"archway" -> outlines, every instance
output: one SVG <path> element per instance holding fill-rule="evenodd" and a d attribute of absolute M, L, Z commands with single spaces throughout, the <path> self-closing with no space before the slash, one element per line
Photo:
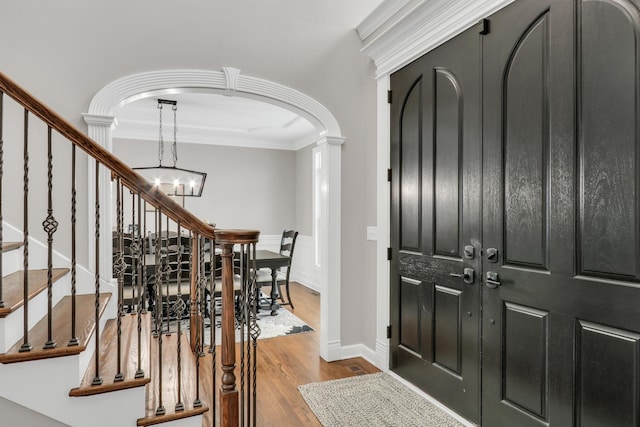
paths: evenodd
<path fill-rule="evenodd" d="M 162 91 L 206 91 L 250 98 L 273 104 L 292 111 L 309 120 L 318 130 L 317 146 L 323 153 L 322 180 L 324 184 L 319 198 L 324 215 L 317 237 L 321 249 L 320 258 L 323 272 L 320 277 L 321 305 L 320 356 L 327 361 L 340 359 L 340 303 L 341 271 L 340 257 L 341 235 L 340 221 L 341 183 L 341 146 L 345 139 L 341 134 L 339 125 L 327 108 L 309 96 L 290 88 L 271 81 L 243 75 L 235 68 L 226 67 L 221 71 L 197 70 L 166 70 L 141 73 L 123 77 L 107 85 L 94 96 L 84 117 L 90 137 L 112 152 L 112 131 L 116 125 L 114 110 L 120 106 Z M 100 175 L 100 214 L 102 230 L 112 230 L 110 175 L 105 172 Z M 103 247 L 100 251 L 100 273 L 102 277 L 111 277 L 111 239 L 103 239 Z M 89 162 L 89 180 L 95 177 L 95 162 Z M 94 235 L 94 224 L 90 224 L 89 235 Z M 93 206 L 95 202 L 90 195 L 89 206 Z M 89 259 L 95 259 L 95 254 L 90 254 Z"/>

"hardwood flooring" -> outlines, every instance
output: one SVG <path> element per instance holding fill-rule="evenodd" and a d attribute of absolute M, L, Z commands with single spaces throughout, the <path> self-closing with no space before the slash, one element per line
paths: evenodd
<path fill-rule="evenodd" d="M 379 372 L 377 368 L 362 358 L 358 358 L 328 363 L 319 358 L 320 300 L 319 294 L 295 282 L 291 282 L 291 293 L 295 308 L 292 312 L 312 327 L 315 331 L 276 338 L 262 339 L 258 341 L 257 388 L 257 426 L 297 427 L 302 426 L 321 426 L 296 387 L 308 383 L 349 377 L 355 375 Z M 213 427 L 213 409 L 217 411 L 210 395 L 212 376 L 212 354 L 206 351 L 206 356 L 201 361 L 200 366 L 203 400 L 211 403 L 212 409 L 204 415 L 203 427 Z M 219 384 L 219 373 L 215 381 Z"/>

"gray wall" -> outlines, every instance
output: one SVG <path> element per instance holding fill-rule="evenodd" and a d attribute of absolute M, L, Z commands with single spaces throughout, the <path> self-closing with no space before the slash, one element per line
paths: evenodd
<path fill-rule="evenodd" d="M 278 235 L 285 229 L 293 228 L 296 224 L 296 152 L 283 150 L 273 150 L 194 144 L 178 144 L 178 167 L 206 172 L 207 176 L 202 197 L 185 197 L 185 207 L 199 218 L 214 223 L 220 228 L 232 228 L 255 229 L 266 235 Z M 156 166 L 157 142 L 114 139 L 113 152 L 131 166 Z"/>
<path fill-rule="evenodd" d="M 27 427 L 35 426 L 42 427 L 69 427 L 67 425 L 45 416 L 6 399 L 0 397 L 0 411 L 2 423 L 3 426 L 12 427 L 22 426 Z"/>
<path fill-rule="evenodd" d="M 161 69 L 199 69 L 218 70 L 225 66 L 240 68 L 244 74 L 277 82 L 311 96 L 328 108 L 336 118 L 347 141 L 343 146 L 342 191 L 342 345 L 362 343 L 375 349 L 375 272 L 374 244 L 366 240 L 366 226 L 375 224 L 376 191 L 375 174 L 375 83 L 372 62 L 360 51 L 361 43 L 354 29 L 365 16 L 357 8 L 367 4 L 371 10 L 378 3 L 370 0 L 332 0 L 309 2 L 294 0 L 253 1 L 221 0 L 216 1 L 118 0 L 95 2 L 69 0 L 62 2 L 22 1 L 3 1 L 0 21 L 0 70 L 18 82 L 83 131 L 87 129 L 81 117 L 95 93 L 109 83 L 128 74 Z M 79 193 L 86 193 L 86 162 L 80 161 Z M 79 229 L 86 230 L 89 216 L 81 205 Z M 59 160 L 58 167 L 68 171 L 68 160 Z M 86 258 L 86 245 L 77 249 Z M 40 184 L 34 191 L 42 191 L 47 187 Z"/>

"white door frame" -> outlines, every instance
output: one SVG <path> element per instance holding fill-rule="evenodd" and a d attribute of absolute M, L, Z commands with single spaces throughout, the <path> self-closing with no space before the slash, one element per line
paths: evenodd
<path fill-rule="evenodd" d="M 341 257 L 340 253 L 341 241 L 340 217 L 341 213 L 341 147 L 345 139 L 336 120 L 326 107 L 307 95 L 277 83 L 240 74 L 238 69 L 226 67 L 221 71 L 197 70 L 163 70 L 129 75 L 108 84 L 93 97 L 88 112 L 83 115 L 88 127 L 88 135 L 108 150 L 112 152 L 112 131 L 117 124 L 114 115 L 115 108 L 140 99 L 180 91 L 215 93 L 250 98 L 276 105 L 296 113 L 310 121 L 318 131 L 317 145 L 324 153 L 323 181 L 326 185 L 326 191 L 321 198 L 322 211 L 327 212 L 318 235 L 313 237 L 320 239 L 322 273 L 320 278 L 321 302 L 320 356 L 327 361 L 340 360 L 341 339 L 340 332 Z M 103 170 L 99 175 L 100 199 L 100 230 L 112 230 L 112 193 L 109 173 Z M 100 260 L 100 277 L 111 277 L 111 237 L 101 239 Z M 90 160 L 88 167 L 89 189 L 95 185 L 95 162 Z M 90 190 L 88 204 L 89 213 L 95 209 L 95 197 Z M 95 248 L 89 245 L 89 260 L 95 260 Z M 95 224 L 89 224 L 89 236 L 94 236 Z"/>

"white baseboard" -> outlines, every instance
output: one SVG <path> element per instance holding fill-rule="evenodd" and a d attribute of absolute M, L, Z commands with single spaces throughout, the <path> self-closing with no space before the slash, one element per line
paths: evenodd
<path fill-rule="evenodd" d="M 346 346 L 342 346 L 340 350 L 341 352 L 341 360 L 354 358 L 361 357 L 380 369 L 380 367 L 378 365 L 378 357 L 375 351 L 361 343 L 359 344 L 350 345 Z M 386 369 L 381 369 L 383 371 Z"/>

